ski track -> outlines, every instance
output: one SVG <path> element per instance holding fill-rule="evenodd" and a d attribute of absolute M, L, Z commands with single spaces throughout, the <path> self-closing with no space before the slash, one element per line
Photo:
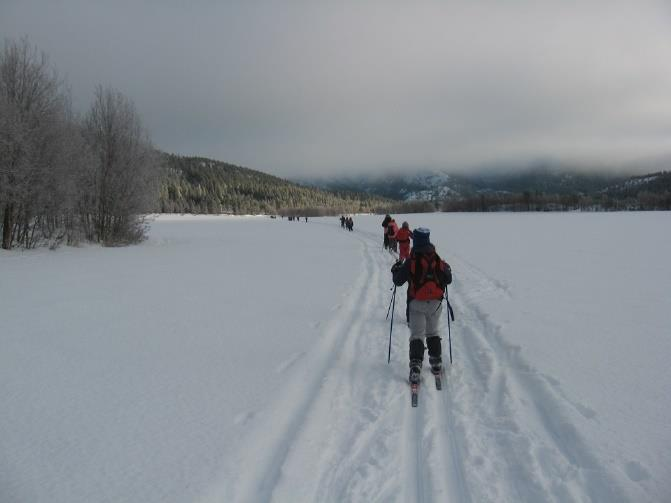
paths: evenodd
<path fill-rule="evenodd" d="M 297 437 L 300 433 L 330 369 L 339 359 L 343 346 L 337 344 L 338 340 L 356 320 L 357 307 L 365 298 L 369 261 L 364 261 L 365 268 L 354 285 L 353 293 L 343 305 L 343 316 L 334 318 L 329 324 L 317 345 L 316 350 L 306 356 L 301 374 L 295 375 L 287 387 L 287 396 L 279 399 L 278 414 L 270 413 L 267 423 L 257 428 L 260 434 L 256 436 L 256 442 L 247 450 L 250 454 L 245 462 L 249 465 L 245 471 L 246 477 L 239 482 L 238 501 L 270 501 L 274 490 L 282 474 L 282 468 Z M 293 401 L 293 406 L 288 408 L 280 404 Z M 272 437 L 268 438 L 265 432 L 272 432 Z M 308 377 L 307 382 L 302 377 Z"/>
<path fill-rule="evenodd" d="M 576 407 L 553 383 L 524 361 L 520 349 L 506 342 L 498 327 L 477 307 L 478 299 L 491 296 L 510 297 L 508 287 L 457 256 L 448 258 L 459 279 L 450 288 L 457 319 L 452 325 L 454 365 L 448 365 L 446 336 L 444 342 L 446 369 L 442 392 L 435 389 L 432 375 L 425 369 L 417 409 L 411 408 L 407 372 L 407 326 L 404 319 L 405 289 L 397 290 L 391 365 L 385 363 L 390 325 L 384 318 L 391 297 L 389 269 L 395 258 L 382 249 L 380 236 L 356 230 L 348 235 L 361 246 L 362 269 L 348 297 L 332 319 L 323 324 L 321 341 L 307 354 L 301 356 L 301 368 L 293 373 L 286 393 L 269 412 L 267 422 L 256 426 L 250 433 L 251 445 L 244 461 L 246 477 L 239 482 L 236 501 L 400 501 L 404 502 L 537 501 L 624 501 L 624 493 L 604 467 L 600 466 L 568 414 Z"/>
<path fill-rule="evenodd" d="M 615 502 L 628 500 L 606 468 L 599 465 L 587 442 L 583 439 L 568 412 L 576 407 L 562 392 L 554 389 L 547 378 L 524 360 L 520 348 L 506 342 L 499 327 L 476 305 L 479 298 L 495 296 L 505 299 L 511 295 L 506 286 L 457 257 L 450 257 L 453 268 L 461 273 L 468 288 L 461 291 L 460 285 L 453 285 L 453 305 L 459 317 L 455 361 L 460 363 L 450 369 L 449 406 L 457 417 L 452 423 L 457 425 L 456 443 L 464 443 L 462 463 L 479 468 L 468 472 L 472 485 L 487 491 L 477 495 L 477 501 L 604 501 Z M 490 484 L 495 479 L 499 484 Z"/>

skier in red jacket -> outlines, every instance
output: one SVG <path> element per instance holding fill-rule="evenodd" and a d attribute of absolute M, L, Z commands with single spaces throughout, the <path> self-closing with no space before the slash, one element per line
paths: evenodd
<path fill-rule="evenodd" d="M 452 282 L 452 275 L 450 266 L 437 255 L 434 245 L 429 242 L 430 231 L 424 227 L 413 230 L 414 245 L 408 260 L 396 263 L 391 269 L 394 284 L 400 286 L 408 282 L 407 298 L 410 330 L 409 355 L 410 374 L 409 378 L 410 384 L 419 384 L 424 353 L 424 340 L 428 349 L 431 370 L 434 375 L 440 374 L 442 367 L 442 353 L 440 331 L 440 315 L 442 311 L 442 301 L 446 286 Z"/>
<path fill-rule="evenodd" d="M 396 239 L 399 245 L 399 259 L 404 260 L 410 257 L 410 240 L 412 236 L 412 232 L 410 231 L 408 222 L 406 220 L 402 225 L 401 230 L 400 228 L 396 234 Z"/>

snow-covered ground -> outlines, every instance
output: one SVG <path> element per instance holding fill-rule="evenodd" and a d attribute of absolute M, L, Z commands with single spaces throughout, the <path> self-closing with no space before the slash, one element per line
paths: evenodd
<path fill-rule="evenodd" d="M 454 360 L 442 392 L 435 390 L 426 372 L 418 409 L 411 409 L 407 384 L 407 326 L 403 323 L 404 287 L 396 307 L 390 366 L 387 361 L 391 255 L 381 250 L 381 216 L 355 216 L 355 232 L 343 231 L 335 218 L 312 219 L 307 223 L 256 217 L 161 217 L 153 224 L 149 240 L 141 246 L 0 252 L 0 502 L 120 502 L 408 502 L 671 501 L 671 330 L 671 238 L 669 213 L 568 214 L 438 214 L 398 216 L 396 220 L 429 227 L 438 250 L 452 266 L 455 279 L 449 294 L 457 317 L 452 329 Z"/>

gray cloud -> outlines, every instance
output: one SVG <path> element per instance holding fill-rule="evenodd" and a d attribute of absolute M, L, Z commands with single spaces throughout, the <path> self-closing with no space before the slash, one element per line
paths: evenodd
<path fill-rule="evenodd" d="M 671 153 L 671 17 L 663 1 L 585 1 L 449 2 L 330 2 L 260 2 L 170 1 L 0 0 L 0 34 L 14 39 L 24 35 L 50 55 L 55 66 L 66 75 L 79 110 L 87 109 L 96 83 L 110 84 L 134 100 L 156 145 L 166 151 L 215 157 L 283 176 L 398 167 L 443 167 L 460 169 L 485 164 L 540 158 L 610 164 Z"/>

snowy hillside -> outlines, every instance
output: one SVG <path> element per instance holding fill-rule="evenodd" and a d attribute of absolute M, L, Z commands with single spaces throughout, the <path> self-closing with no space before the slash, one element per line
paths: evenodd
<path fill-rule="evenodd" d="M 311 219 L 308 223 L 258 217 L 159 217 L 146 243 L 130 248 L 84 248 L 0 253 L 3 298 L 0 307 L 0 501 L 13 503 L 166 502 L 578 502 L 671 501 L 671 366 L 671 281 L 669 213 L 590 214 L 416 214 L 396 217 L 432 229 L 432 239 L 453 269 L 455 280 L 449 291 L 456 317 L 451 329 L 454 357 L 442 392 L 435 390 L 426 369 L 417 409 L 411 408 L 407 379 L 408 329 L 404 322 L 404 287 L 396 305 L 390 365 L 387 358 L 391 255 L 381 249 L 381 216 L 355 216 L 354 232 L 343 231 L 335 218 Z"/>
<path fill-rule="evenodd" d="M 652 173 L 647 175 L 632 177 L 619 184 L 608 187 L 605 191 L 609 193 L 614 193 L 635 194 L 642 191 L 646 191 L 654 193 L 669 193 L 671 190 L 671 172 L 667 171 Z"/>
<path fill-rule="evenodd" d="M 437 171 L 435 172 L 420 173 L 413 176 L 403 176 L 401 179 L 404 188 L 399 191 L 405 201 L 441 201 L 450 197 L 460 196 L 458 189 L 459 185 L 448 173 Z"/>
<path fill-rule="evenodd" d="M 303 180 L 303 182 L 318 187 L 331 190 L 337 190 L 356 191 L 385 197 L 396 200 L 413 201 L 438 201 L 457 196 L 473 190 L 472 185 L 461 177 L 457 177 L 441 170 L 421 170 L 405 173 L 387 173 L 374 175 L 346 176 L 331 179 Z"/>

